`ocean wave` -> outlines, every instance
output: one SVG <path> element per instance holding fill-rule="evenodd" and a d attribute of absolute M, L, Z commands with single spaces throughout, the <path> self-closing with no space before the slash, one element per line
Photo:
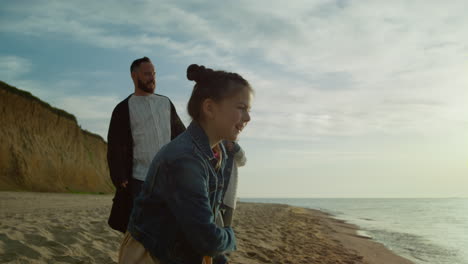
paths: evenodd
<path fill-rule="evenodd" d="M 383 244 L 388 248 L 400 255 L 405 257 L 413 261 L 418 264 L 428 263 L 435 264 L 461 264 L 463 263 L 460 257 L 459 250 L 454 249 L 450 249 L 428 240 L 421 236 L 408 233 L 394 232 L 386 230 L 377 230 L 365 230 L 367 234 L 371 235 L 373 239 Z"/>

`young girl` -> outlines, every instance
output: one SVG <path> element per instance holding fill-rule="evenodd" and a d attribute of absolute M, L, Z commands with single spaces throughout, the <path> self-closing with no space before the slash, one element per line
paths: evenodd
<path fill-rule="evenodd" d="M 219 257 L 225 252 L 236 250 L 236 242 L 233 230 L 229 227 L 220 227 L 215 224 L 215 219 L 219 212 L 224 186 L 224 177 L 223 172 L 226 156 L 224 147 L 220 148 L 218 160 L 212 150 L 223 139 L 234 141 L 250 119 L 249 113 L 252 91 L 249 83 L 238 74 L 211 70 L 199 65 L 190 65 L 187 70 L 187 78 L 196 82 L 188 106 L 188 111 L 193 120 L 186 131 L 165 146 L 158 152 L 153 160 L 139 196 L 136 198 L 126 234 L 119 253 L 119 263 L 192 263 L 197 264 L 211 262 L 210 257 L 218 257 L 221 263 L 226 260 Z"/>

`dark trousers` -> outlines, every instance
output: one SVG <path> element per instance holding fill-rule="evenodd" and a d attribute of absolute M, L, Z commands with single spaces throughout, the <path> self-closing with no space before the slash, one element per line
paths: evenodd
<path fill-rule="evenodd" d="M 142 187 L 143 181 L 132 179 L 128 183 L 127 188 L 118 188 L 113 199 L 113 203 L 108 223 L 112 228 L 121 232 L 124 233 L 126 232 L 129 219 L 132 209 L 134 200 L 140 192 Z"/>

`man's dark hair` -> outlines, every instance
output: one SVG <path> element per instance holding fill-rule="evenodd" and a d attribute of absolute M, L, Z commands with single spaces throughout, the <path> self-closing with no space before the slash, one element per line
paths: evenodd
<path fill-rule="evenodd" d="M 147 57 L 145 55 L 145 57 L 137 59 L 131 64 L 130 71 L 132 73 L 137 70 L 138 70 L 139 67 L 141 63 L 146 62 L 151 63 L 151 60 Z"/>

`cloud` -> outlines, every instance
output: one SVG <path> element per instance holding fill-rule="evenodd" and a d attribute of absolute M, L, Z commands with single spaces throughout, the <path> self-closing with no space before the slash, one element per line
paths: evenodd
<path fill-rule="evenodd" d="M 251 123 L 245 133 L 245 137 L 314 140 L 329 136 L 357 136 L 376 133 L 391 134 L 422 133 L 435 129 L 442 124 L 455 127 L 461 123 L 457 116 L 467 116 L 462 98 L 467 98 L 466 60 L 468 20 L 464 14 L 466 2 L 454 1 L 449 5 L 436 1 L 414 2 L 394 1 L 390 3 L 370 1 L 299 1 L 285 5 L 283 1 L 271 1 L 210 3 L 210 8 L 206 8 L 207 3 L 202 1 L 183 1 L 176 4 L 150 1 L 116 4 L 106 1 L 80 3 L 57 1 L 35 2 L 4 7 L 11 16 L 0 19 L 2 31 L 36 35 L 59 34 L 98 47 L 148 52 L 157 47 L 168 50 L 172 58 L 197 61 L 208 66 L 239 72 L 250 81 L 256 91 Z M 185 103 L 181 99 L 178 108 L 185 109 Z"/>
<path fill-rule="evenodd" d="M 251 122 L 243 133 L 240 141 L 248 156 L 249 164 L 242 172 L 248 183 L 240 189 L 249 194 L 322 195 L 326 196 L 350 194 L 356 196 L 390 193 L 403 185 L 412 188 L 422 182 L 433 183 L 431 179 L 444 179 L 449 194 L 466 174 L 466 135 L 468 131 L 466 55 L 468 51 L 467 1 L 393 1 L 299 0 L 286 3 L 282 1 L 178 1 L 174 2 L 145 0 L 118 2 L 109 0 L 76 2 L 55 0 L 4 1 L 0 10 L 0 33 L 21 40 L 31 36 L 43 43 L 54 42 L 54 46 L 60 48 L 64 39 L 83 53 L 83 58 L 101 52 L 131 57 L 144 53 L 158 60 L 159 91 L 170 96 L 185 124 L 191 122 L 185 110 L 192 83 L 185 80 L 183 70 L 191 62 L 242 74 L 255 89 Z M 21 43 L 21 50 L 2 46 L 1 52 L 12 50 L 11 55 L 0 56 L 0 71 L 10 84 L 29 91 L 43 100 L 74 114 L 83 128 L 106 137 L 112 108 L 131 91 L 128 77 L 117 78 L 120 70 L 109 66 L 105 60 L 91 71 L 90 67 L 64 67 L 64 72 L 35 79 L 35 69 L 47 68 L 52 61 L 42 61 L 39 55 L 29 58 L 23 53 L 31 43 Z M 406 190 L 404 195 L 422 195 L 420 189 Z M 442 195 L 436 187 L 424 193 Z M 269 188 L 258 188 L 266 181 L 271 183 Z M 344 190 L 350 186 L 355 187 L 355 191 Z M 439 188 L 441 180 L 433 184 Z"/>
<path fill-rule="evenodd" d="M 45 34 L 59 34 L 68 36 L 78 41 L 103 48 L 126 49 L 136 52 L 150 53 L 156 47 L 168 48 L 176 57 L 197 56 L 211 58 L 216 58 L 217 49 L 206 48 L 202 39 L 191 39 L 191 35 L 206 35 L 210 33 L 209 24 L 195 15 L 173 6 L 162 3 L 143 1 L 138 4 L 124 3 L 116 5 L 111 1 L 94 2 L 90 0 L 87 4 L 58 1 L 37 1 L 24 5 L 19 4 L 4 7 L 10 17 L 5 16 L 0 20 L 2 24 L 0 30 L 4 32 L 12 32 L 30 35 L 41 36 Z M 178 36 L 174 37 L 175 32 Z"/>
<path fill-rule="evenodd" d="M 3 80 L 12 79 L 25 74 L 31 71 L 32 65 L 32 64 L 28 59 L 21 57 L 17 56 L 5 55 L 0 55 L 0 72 L 1 72 L 3 76 L 2 75 Z"/>
<path fill-rule="evenodd" d="M 114 96 L 66 96 L 58 99 L 56 106 L 65 110 L 75 115 L 81 127 L 87 130 L 100 135 L 106 139 L 111 115 L 114 107 L 122 100 Z"/>
<path fill-rule="evenodd" d="M 110 119 L 111 114 L 113 109 L 120 101 L 119 99 L 113 96 L 71 96 L 69 97 L 64 97 L 59 99 L 59 102 L 57 102 L 57 106 L 64 109 L 74 114 L 81 119 L 94 119 L 105 120 Z"/>

